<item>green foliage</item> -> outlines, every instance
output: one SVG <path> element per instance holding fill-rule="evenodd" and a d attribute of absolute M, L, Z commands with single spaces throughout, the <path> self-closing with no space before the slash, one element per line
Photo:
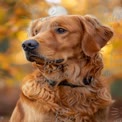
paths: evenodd
<path fill-rule="evenodd" d="M 10 45 L 9 46 L 9 42 L 8 38 L 5 37 L 3 40 L 3 41 L 0 42 L 0 48 L 1 46 L 0 51 L 0 53 L 2 53 L 6 52 Z"/>
<path fill-rule="evenodd" d="M 116 82 L 115 80 L 111 86 L 111 88 L 112 96 L 115 98 L 122 98 L 122 79 L 117 79 Z"/>

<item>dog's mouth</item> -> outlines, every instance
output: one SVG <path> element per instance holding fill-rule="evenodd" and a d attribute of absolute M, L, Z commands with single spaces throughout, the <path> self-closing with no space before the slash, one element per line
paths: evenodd
<path fill-rule="evenodd" d="M 36 62 L 38 64 L 45 64 L 43 63 L 47 62 L 51 64 L 60 64 L 64 62 L 64 59 L 50 59 L 45 56 L 39 54 L 35 52 L 27 51 L 25 51 L 26 57 L 28 61 L 32 62 Z"/>

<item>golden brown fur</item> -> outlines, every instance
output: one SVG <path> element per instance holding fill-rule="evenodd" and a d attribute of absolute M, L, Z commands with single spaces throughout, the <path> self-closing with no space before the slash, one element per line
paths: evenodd
<path fill-rule="evenodd" d="M 58 64 L 54 62 L 45 61 L 39 58 L 35 57 L 31 57 L 35 63 L 33 64 L 36 69 L 33 73 L 27 76 L 23 81 L 21 88 L 22 93 L 10 120 L 10 122 L 107 122 L 106 118 L 107 116 L 107 111 L 112 102 L 111 96 L 108 89 L 107 83 L 101 77 L 101 71 L 103 68 L 103 62 L 100 54 L 99 53 L 100 49 L 105 46 L 108 41 L 109 41 L 113 34 L 110 28 L 101 24 L 96 18 L 89 16 L 74 16 L 70 15 L 68 16 L 62 16 L 49 18 L 45 20 L 41 21 L 40 19 L 36 20 L 31 24 L 30 29 L 30 35 L 28 40 L 33 39 L 39 43 L 39 47 L 36 49 L 36 53 L 47 58 L 51 60 L 64 59 L 64 61 Z M 73 88 L 69 86 L 59 85 L 64 79 L 68 82 L 83 87 L 77 87 Z M 88 76 L 94 77 L 90 84 L 86 85 L 84 84 L 83 79 Z M 68 30 L 62 34 L 55 32 L 55 28 L 60 28 L 58 27 Z M 54 85 L 50 85 L 50 82 L 44 80 L 49 78 L 57 83 Z"/>

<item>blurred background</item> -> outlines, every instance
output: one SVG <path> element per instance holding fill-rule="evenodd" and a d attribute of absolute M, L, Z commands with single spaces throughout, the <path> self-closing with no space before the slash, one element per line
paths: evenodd
<path fill-rule="evenodd" d="M 33 71 L 33 69 L 30 63 L 26 61 L 22 51 L 21 44 L 23 40 L 27 39 L 28 36 L 27 31 L 28 26 L 31 21 L 37 18 L 57 15 L 76 14 L 83 15 L 87 14 L 91 14 L 97 17 L 103 23 L 108 25 L 112 27 L 115 33 L 113 38 L 105 48 L 103 48 L 101 52 L 103 55 L 105 67 L 103 71 L 103 74 L 111 85 L 111 90 L 112 96 L 115 102 L 111 107 L 109 114 L 110 122 L 122 122 L 122 0 L 0 0 L 0 122 L 7 122 L 12 112 L 20 93 L 19 86 L 24 76 Z"/>

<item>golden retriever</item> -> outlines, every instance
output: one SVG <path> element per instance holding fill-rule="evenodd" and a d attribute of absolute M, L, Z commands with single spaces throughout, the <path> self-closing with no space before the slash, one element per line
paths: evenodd
<path fill-rule="evenodd" d="M 76 15 L 66 15 L 64 16 L 58 16 L 42 19 L 38 19 L 33 21 L 29 29 L 29 38 L 23 42 L 22 46 L 26 56 L 27 60 L 34 63 L 33 64 L 36 69 L 33 73 L 27 76 L 24 80 L 21 87 L 21 94 L 14 111 L 11 117 L 10 122 L 107 122 L 107 112 L 108 108 L 112 103 L 112 99 L 108 89 L 107 81 L 106 83 L 101 76 L 101 72 L 103 68 L 103 63 L 101 55 L 99 52 L 107 43 L 111 38 L 113 34 L 112 30 L 108 27 L 103 25 L 94 17 L 88 15 L 84 16 Z"/>

